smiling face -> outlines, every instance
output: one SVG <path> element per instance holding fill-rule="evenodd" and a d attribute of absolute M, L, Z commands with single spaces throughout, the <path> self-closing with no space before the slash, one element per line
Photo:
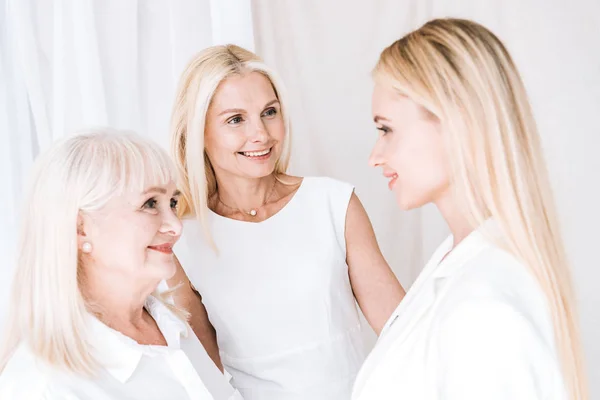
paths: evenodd
<path fill-rule="evenodd" d="M 82 264 L 84 273 L 88 276 L 102 274 L 118 279 L 122 282 L 131 282 L 132 289 L 146 283 L 151 285 L 172 277 L 176 270 L 172 248 L 181 235 L 182 225 L 176 214 L 178 195 L 174 182 L 168 184 L 150 187 L 140 193 L 127 192 L 123 195 L 113 197 L 100 210 L 82 214 L 79 235 L 80 249 L 86 241 L 91 244 L 91 252 L 82 252 Z"/>
<path fill-rule="evenodd" d="M 282 151 L 283 142 L 285 138 L 285 126 L 277 96 L 269 79 L 263 74 L 256 72 L 251 72 L 241 75 L 234 75 L 221 82 L 213 98 L 207 113 L 205 136 L 205 150 L 217 175 L 229 175 L 252 178 L 259 178 L 272 174 Z"/>
<path fill-rule="evenodd" d="M 394 192 L 397 202 L 401 209 L 406 210 L 417 208 L 429 203 L 438 201 L 448 193 L 450 184 L 449 170 L 441 126 L 438 119 L 422 107 L 409 98 L 400 94 L 390 86 L 376 83 L 372 98 L 372 111 L 376 127 L 381 132 L 369 158 L 369 164 L 374 167 L 381 167 L 385 176 L 389 179 L 389 188 Z"/>

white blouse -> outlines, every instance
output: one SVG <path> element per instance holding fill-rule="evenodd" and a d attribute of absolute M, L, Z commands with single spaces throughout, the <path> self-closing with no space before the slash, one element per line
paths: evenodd
<path fill-rule="evenodd" d="M 126 400 L 240 400 L 241 396 L 229 384 L 208 356 L 199 341 L 185 323 L 172 314 L 161 302 L 151 296 L 146 303 L 146 308 L 157 324 L 167 342 L 168 346 L 141 345 L 132 339 L 108 327 L 95 318 L 90 316 L 90 325 L 93 341 L 93 353 L 105 367 L 96 378 L 88 378 L 58 370 L 45 364 L 33 355 L 25 342 L 19 346 L 0 376 L 0 399 L 29 400 Z"/>
<path fill-rule="evenodd" d="M 444 258 L 451 249 L 453 241 L 450 236 L 437 250 L 384 328 L 375 347 L 364 364 L 356 380 L 352 400 L 390 399 L 435 400 L 567 400 L 556 346 L 552 321 L 547 300 L 539 285 L 524 265 L 508 253 L 492 243 L 478 230 L 467 237 Z M 491 220 L 485 226 L 493 235 L 499 232 Z"/>
<path fill-rule="evenodd" d="M 350 283 L 346 261 L 345 220 L 353 188 L 350 184 L 324 177 L 306 177 L 293 197 L 283 209 L 265 221 L 255 223 L 229 219 L 213 213 L 209 214 L 210 228 L 218 250 L 214 251 L 206 241 L 201 226 L 194 220 L 185 220 L 183 234 L 174 251 L 191 282 L 201 294 L 210 320 L 216 331 L 223 364 L 232 376 L 232 384 L 248 400 L 346 400 L 350 398 L 353 382 L 366 354 L 363 342 L 358 311 Z"/>

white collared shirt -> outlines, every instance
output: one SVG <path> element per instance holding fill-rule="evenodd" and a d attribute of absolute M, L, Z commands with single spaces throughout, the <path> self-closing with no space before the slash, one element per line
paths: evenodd
<path fill-rule="evenodd" d="M 137 400 L 216 400 L 241 399 L 210 359 L 202 346 L 187 324 L 172 314 L 164 304 L 151 296 L 147 300 L 145 307 L 156 322 L 168 345 L 164 346 L 141 345 L 132 339 L 110 328 L 94 317 L 90 317 L 94 356 L 105 366 L 96 378 L 90 379 L 70 373 L 63 372 L 44 364 L 33 355 L 26 343 L 21 344 L 11 358 L 0 377 L 0 399 L 47 400 L 106 400 L 110 399 Z"/>

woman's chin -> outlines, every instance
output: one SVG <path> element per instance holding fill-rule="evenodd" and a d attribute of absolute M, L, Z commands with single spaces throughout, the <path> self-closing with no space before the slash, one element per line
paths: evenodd
<path fill-rule="evenodd" d="M 175 274 L 177 270 L 175 262 L 173 261 L 164 267 L 163 271 L 164 273 L 162 279 L 167 280 L 171 279 Z"/>
<path fill-rule="evenodd" d="M 159 263 L 149 265 L 146 271 L 146 275 L 151 279 L 159 282 L 163 280 L 167 281 L 172 278 L 175 274 L 177 269 L 174 261 L 168 262 L 157 264 Z"/>
<path fill-rule="evenodd" d="M 396 194 L 396 200 L 397 204 L 400 210 L 404 211 L 408 211 L 420 208 L 427 203 L 417 198 L 411 196 L 407 196 L 406 194 L 402 195 Z"/>

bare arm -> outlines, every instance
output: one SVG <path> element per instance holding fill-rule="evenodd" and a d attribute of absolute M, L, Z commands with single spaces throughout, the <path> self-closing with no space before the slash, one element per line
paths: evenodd
<path fill-rule="evenodd" d="M 216 332 L 208 318 L 207 312 L 202 302 L 200 294 L 194 289 L 185 272 L 176 258 L 175 259 L 177 269 L 176 273 L 168 282 L 169 287 L 173 287 L 181 284 L 181 287 L 172 295 L 176 305 L 186 310 L 190 313 L 190 324 L 194 332 L 210 357 L 218 368 L 223 372 L 223 367 L 220 358 L 217 342 Z"/>
<path fill-rule="evenodd" d="M 405 291 L 384 258 L 379 248 L 372 225 L 365 210 L 357 196 L 353 193 L 347 210 L 345 235 L 347 251 L 347 261 L 349 268 L 349 274 L 352 287 L 355 297 L 368 322 L 378 335 L 388 319 L 405 295 Z"/>

